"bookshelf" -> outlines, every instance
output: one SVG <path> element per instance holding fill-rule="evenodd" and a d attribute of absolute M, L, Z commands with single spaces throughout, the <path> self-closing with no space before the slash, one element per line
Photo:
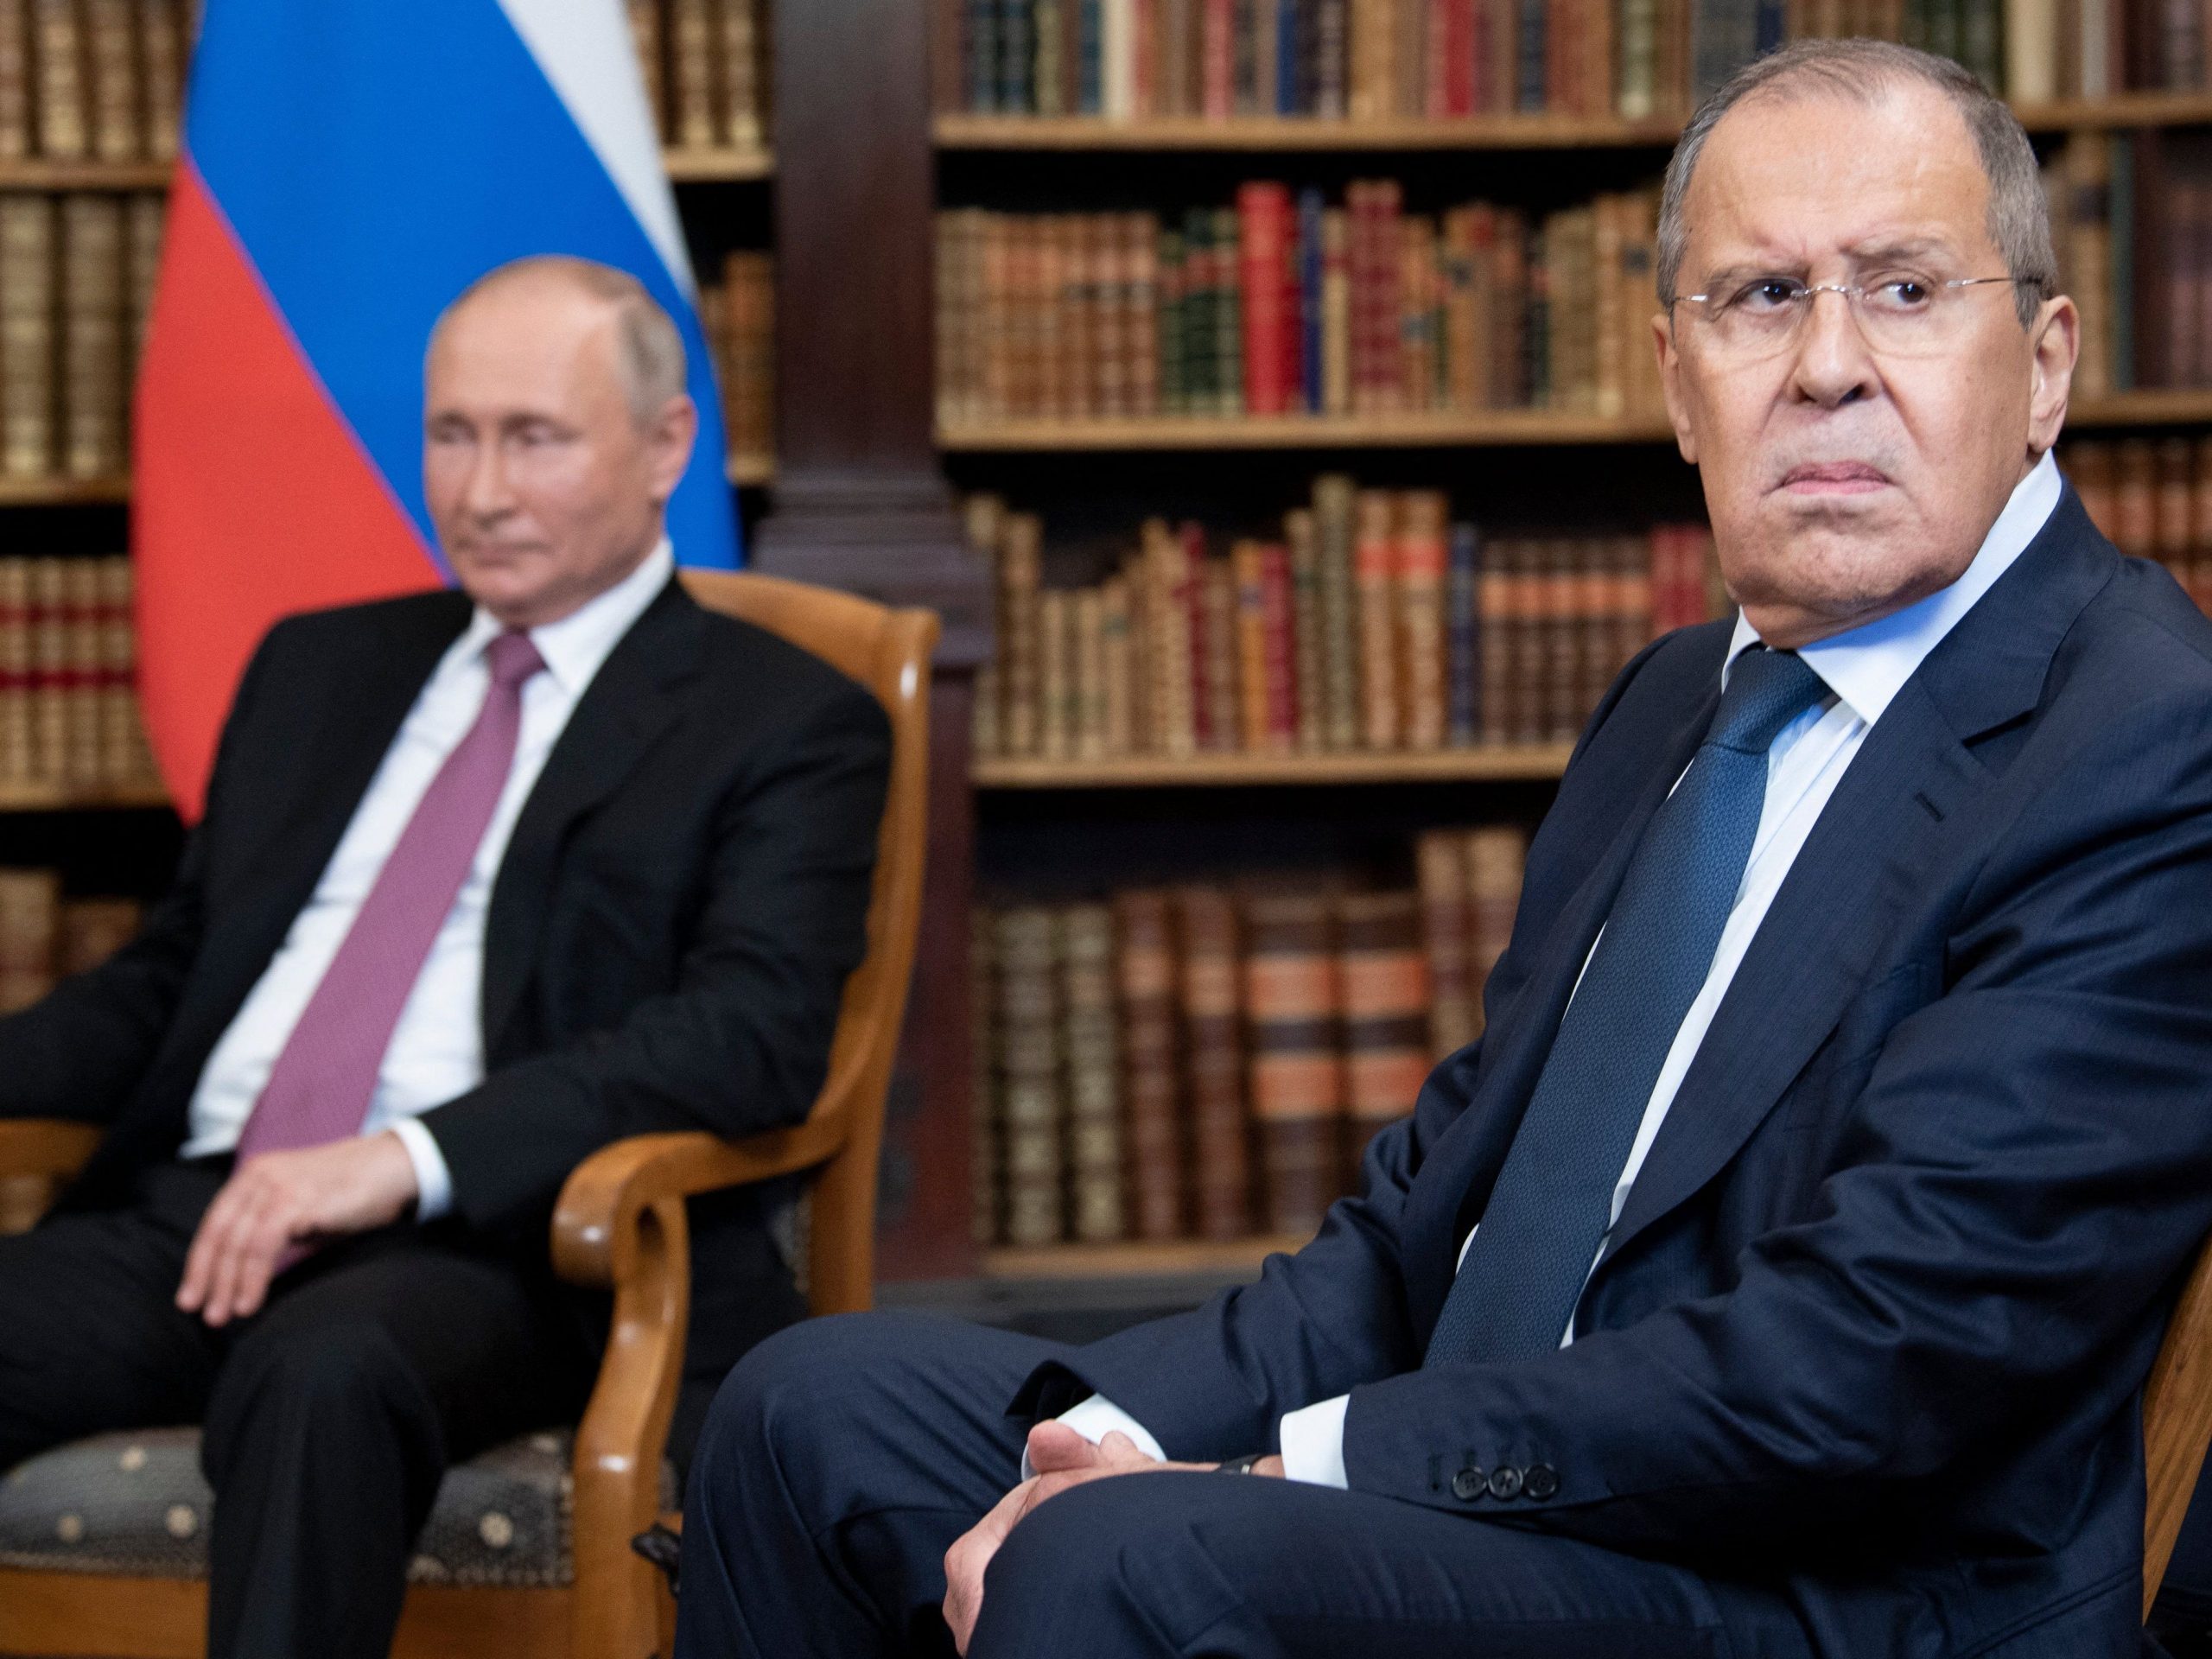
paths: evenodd
<path fill-rule="evenodd" d="M 1403 753 L 1295 754 L 1236 753 L 1176 758 L 1147 754 L 1082 762 L 1003 757 L 977 758 L 969 777 L 977 789 L 988 791 L 1102 790 L 1294 786 L 1320 788 L 1360 785 L 1554 780 L 1563 773 L 1573 746 L 1561 744 L 1479 747 Z"/>
<path fill-rule="evenodd" d="M 1198 1240 L 992 1249 L 984 1253 L 982 1264 L 985 1277 L 998 1281 L 1241 1275 L 1255 1276 L 1268 1255 L 1297 1250 L 1306 1241 L 1293 1236 L 1265 1236 L 1221 1242 Z"/>
<path fill-rule="evenodd" d="M 170 802 L 165 788 L 156 780 L 131 784 L 104 786 L 44 782 L 0 783 L 0 812 L 46 814 L 102 810 L 153 810 L 168 808 Z"/>
<path fill-rule="evenodd" d="M 1454 118 L 1332 118 L 1312 117 L 1156 117 L 1116 121 L 1101 118 L 950 113 L 938 116 L 932 128 L 938 147 L 946 151 L 1218 151 L 1261 155 L 1392 153 L 1465 150 L 1618 149 L 1670 148 L 1681 130 L 1677 120 L 1554 114 L 1518 114 Z M 2212 93 L 2133 92 L 2104 100 L 2075 99 L 2016 105 L 2014 112 L 2032 134 L 2212 124 Z"/>

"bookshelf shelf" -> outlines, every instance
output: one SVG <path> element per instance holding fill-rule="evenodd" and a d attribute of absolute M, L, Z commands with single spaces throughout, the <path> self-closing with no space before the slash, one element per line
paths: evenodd
<path fill-rule="evenodd" d="M 1676 120 L 1535 114 L 1431 119 L 1400 118 L 1360 121 L 1313 118 L 1163 118 L 1116 122 L 1096 117 L 1055 118 L 954 113 L 938 116 L 933 124 L 937 145 L 949 150 L 1324 152 L 1392 152 L 1670 147 L 1681 131 Z M 2145 92 L 2095 100 L 2072 100 L 2020 105 L 2015 111 L 2029 130 L 2045 132 L 2212 124 L 2212 94 Z"/>
<path fill-rule="evenodd" d="M 669 179 L 677 183 L 758 181 L 772 178 L 775 169 L 772 152 L 764 148 L 745 149 L 687 149 L 671 148 L 663 152 Z"/>
<path fill-rule="evenodd" d="M 1471 447 L 1648 442 L 1672 435 L 1663 424 L 1535 410 L 1502 410 L 1465 415 L 1332 416 L 1058 420 L 1038 419 L 939 423 L 938 445 L 948 452 L 1091 451 L 1244 448 Z"/>
<path fill-rule="evenodd" d="M 938 445 L 949 453 L 985 453 L 1392 448 L 1473 448 L 1670 442 L 1673 431 L 1662 422 L 1631 421 L 1537 410 L 1506 410 L 1467 415 L 1331 416 L 1006 421 L 939 423 Z M 2070 429 L 2212 423 L 2212 388 L 2152 389 L 2073 402 L 2069 410 Z"/>
<path fill-rule="evenodd" d="M 1265 1236 L 1223 1242 L 1192 1240 L 992 1249 L 984 1253 L 984 1275 L 999 1280 L 1071 1279 L 1239 1274 L 1255 1274 L 1267 1255 L 1299 1249 L 1306 1241 L 1294 1236 Z"/>
<path fill-rule="evenodd" d="M 131 480 L 126 476 L 105 478 L 28 477 L 0 478 L 0 505 L 105 505 L 128 502 L 131 493 Z"/>
<path fill-rule="evenodd" d="M 1414 753 L 1315 754 L 1224 753 L 1178 758 L 1150 755 L 1082 762 L 1028 759 L 979 759 L 970 765 L 971 783 L 981 790 L 1035 790 L 1344 785 L 1456 781 L 1554 779 L 1563 773 L 1572 745 L 1478 747 Z"/>
<path fill-rule="evenodd" d="M 94 785 L 45 781 L 0 782 L 0 814 L 126 809 L 150 810 L 168 807 L 171 803 L 164 786 L 156 779 L 131 784 Z"/>

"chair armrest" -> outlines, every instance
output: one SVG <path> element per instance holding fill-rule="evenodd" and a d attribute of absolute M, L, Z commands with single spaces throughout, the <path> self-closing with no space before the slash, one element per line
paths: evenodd
<path fill-rule="evenodd" d="M 845 1115 L 826 1098 L 805 1123 L 729 1141 L 704 1132 L 672 1132 L 630 1137 L 603 1147 L 570 1173 L 558 1201 L 553 1224 L 552 1257 L 556 1272 L 570 1283 L 611 1289 L 626 1277 L 640 1216 L 656 1203 L 761 1180 L 815 1166 L 836 1154 L 843 1141 Z"/>
<path fill-rule="evenodd" d="M 34 1177 L 59 1179 L 74 1176 L 88 1160 L 103 1134 L 99 1126 L 57 1119 L 0 1119 L 0 1178 Z"/>

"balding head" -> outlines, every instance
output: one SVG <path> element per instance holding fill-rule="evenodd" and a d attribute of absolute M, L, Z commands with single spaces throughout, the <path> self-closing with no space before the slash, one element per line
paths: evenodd
<path fill-rule="evenodd" d="M 569 255 L 538 255 L 512 261 L 479 277 L 446 308 L 432 328 L 429 349 L 433 354 L 452 320 L 476 304 L 531 290 L 561 291 L 600 302 L 608 308 L 614 324 L 615 367 L 633 415 L 641 426 L 653 419 L 671 399 L 686 395 L 688 363 L 680 332 L 671 316 L 635 276 L 617 268 Z"/>

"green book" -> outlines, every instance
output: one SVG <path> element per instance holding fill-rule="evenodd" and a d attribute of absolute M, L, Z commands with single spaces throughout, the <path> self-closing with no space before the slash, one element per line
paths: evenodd
<path fill-rule="evenodd" d="M 1214 410 L 1224 417 L 1239 416 L 1243 410 L 1243 318 L 1239 218 L 1235 208 L 1219 208 L 1212 215 L 1212 269 L 1216 281 L 1217 301 L 1213 317 L 1217 359 Z"/>
<path fill-rule="evenodd" d="M 1186 415 L 1190 409 L 1184 352 L 1185 315 L 1188 303 L 1185 278 L 1187 258 L 1184 238 L 1179 232 L 1162 230 L 1157 238 L 1154 328 L 1158 352 L 1157 405 L 1164 414 Z"/>

